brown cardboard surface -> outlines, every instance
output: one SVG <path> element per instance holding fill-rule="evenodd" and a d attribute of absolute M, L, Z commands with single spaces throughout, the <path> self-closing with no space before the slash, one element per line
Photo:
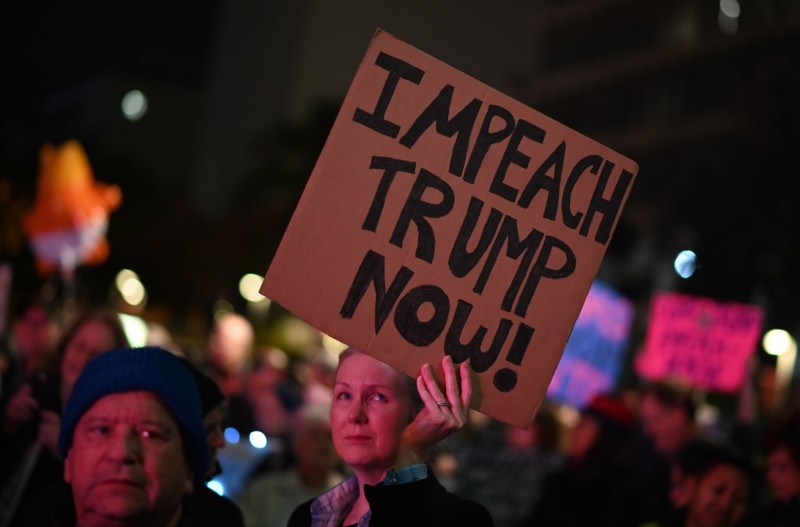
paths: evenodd
<path fill-rule="evenodd" d="M 415 377 L 424 361 L 437 366 L 445 352 L 457 362 L 471 361 L 474 388 L 473 407 L 499 420 L 527 428 L 540 405 L 632 187 L 638 166 L 632 161 L 378 29 L 372 39 L 267 274 L 261 292 L 319 330 L 375 356 Z"/>

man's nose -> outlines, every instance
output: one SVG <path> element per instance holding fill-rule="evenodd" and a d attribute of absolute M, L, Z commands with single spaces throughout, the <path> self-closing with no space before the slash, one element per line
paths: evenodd
<path fill-rule="evenodd" d="M 218 449 L 225 447 L 225 440 L 224 435 L 221 429 L 217 428 L 208 434 L 208 441 L 211 446 Z"/>
<path fill-rule="evenodd" d="M 141 440 L 137 430 L 123 430 L 112 434 L 109 443 L 108 454 L 112 459 L 124 462 L 132 462 L 141 459 Z"/>

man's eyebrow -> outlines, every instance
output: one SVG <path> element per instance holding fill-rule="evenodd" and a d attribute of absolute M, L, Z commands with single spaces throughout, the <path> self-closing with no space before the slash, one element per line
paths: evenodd
<path fill-rule="evenodd" d="M 168 419 L 156 417 L 145 417 L 145 418 L 134 420 L 133 423 L 137 426 L 153 426 L 165 430 L 171 430 L 177 427 Z M 116 422 L 118 420 L 111 417 L 102 415 L 94 416 L 88 415 L 81 421 L 85 424 L 103 424 Z"/>
<path fill-rule="evenodd" d="M 135 421 L 137 425 L 154 426 L 166 430 L 171 430 L 176 428 L 170 420 L 161 418 L 146 418 Z"/>

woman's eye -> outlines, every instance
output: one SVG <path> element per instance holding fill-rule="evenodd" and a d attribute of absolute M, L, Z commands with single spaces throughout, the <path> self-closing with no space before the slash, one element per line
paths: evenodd
<path fill-rule="evenodd" d="M 372 395 L 372 398 L 375 400 L 383 402 L 384 401 L 388 401 L 388 399 L 384 394 L 380 393 L 376 393 Z"/>
<path fill-rule="evenodd" d="M 350 395 L 349 392 L 341 391 L 343 392 L 338 392 L 335 397 L 336 399 L 345 400 L 350 399 Z"/>

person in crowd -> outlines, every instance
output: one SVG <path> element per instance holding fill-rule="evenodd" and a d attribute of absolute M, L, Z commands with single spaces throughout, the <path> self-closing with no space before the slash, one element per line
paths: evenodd
<path fill-rule="evenodd" d="M 492 518 L 483 506 L 450 493 L 440 484 L 424 462 L 427 453 L 433 445 L 464 426 L 472 392 L 470 373 L 466 362 L 460 365 L 457 372 L 451 358 L 446 355 L 442 361 L 445 385 L 444 394 L 437 383 L 430 365 L 424 365 L 414 387 L 413 380 L 381 361 L 353 348 L 349 348 L 342 353 L 336 373 L 331 410 L 331 421 L 334 445 L 340 457 L 354 472 L 349 478 L 319 497 L 297 506 L 288 523 L 289 527 L 358 525 L 376 527 L 410 525 L 421 526 L 492 526 Z"/>
<path fill-rule="evenodd" d="M 607 394 L 599 394 L 594 397 L 582 411 L 578 422 L 573 429 L 567 450 L 567 460 L 564 466 L 547 477 L 543 483 L 540 499 L 533 508 L 526 525 L 536 526 L 567 527 L 588 525 L 616 527 L 616 511 L 613 507 L 612 497 L 618 484 L 632 472 L 631 444 L 635 417 L 625 404 L 615 397 Z"/>
<path fill-rule="evenodd" d="M 800 525 L 800 407 L 780 418 L 776 418 L 764 431 L 762 439 L 762 450 L 766 458 L 766 482 L 771 495 L 764 503 L 760 503 L 742 520 L 741 527 L 771 527 Z"/>
<path fill-rule="evenodd" d="M 742 517 L 746 509 L 750 485 L 751 469 L 744 457 L 727 445 L 703 440 L 696 440 L 687 443 L 676 452 L 672 459 L 670 502 L 671 508 L 660 521 L 644 523 L 642 527 L 733 527 Z"/>
<path fill-rule="evenodd" d="M 494 457 L 494 453 L 503 448 L 505 437 L 505 424 L 471 408 L 467 413 L 467 419 L 464 427 L 435 446 L 427 457 L 438 481 L 449 491 L 469 499 L 476 499 L 474 492 L 482 492 L 472 486 L 472 482 L 477 482 L 483 489 L 487 472 L 494 470 L 481 464 L 485 457 Z M 490 509 L 490 497 L 480 494 L 481 504 Z M 495 523 L 497 518 L 492 514 Z"/>
<path fill-rule="evenodd" d="M 290 423 L 294 414 L 303 403 L 301 388 L 290 379 L 285 364 L 272 360 L 274 353 L 269 351 L 259 357 L 249 377 L 245 396 L 234 398 L 224 426 L 234 428 L 241 434 L 245 435 L 257 430 L 267 436 L 269 447 L 268 453 L 257 460 L 246 471 L 243 484 L 245 485 L 252 479 L 272 472 L 285 470 L 294 467 L 297 461 L 290 435 Z"/>
<path fill-rule="evenodd" d="M 330 402 L 305 405 L 294 414 L 291 421 L 290 444 L 297 461 L 296 465 L 287 469 L 262 474 L 250 480 L 236 500 L 244 514 L 246 527 L 284 527 L 293 511 L 298 505 L 319 495 L 324 491 L 341 482 L 344 478 L 338 469 L 340 462 L 333 445 L 330 421 Z"/>
<path fill-rule="evenodd" d="M 98 356 L 87 364 L 77 381 L 64 410 L 58 442 L 59 451 L 65 462 L 61 492 L 51 494 L 29 509 L 23 525 L 92 527 L 97 526 L 135 527 L 188 527 L 202 525 L 197 513 L 185 500 L 204 480 L 209 468 L 209 451 L 197 385 L 189 370 L 175 355 L 159 347 L 114 349 Z"/>
<path fill-rule="evenodd" d="M 244 316 L 234 313 L 226 313 L 219 316 L 214 322 L 208 342 L 208 358 L 216 380 L 226 395 L 231 399 L 244 394 L 246 389 L 246 379 L 252 365 L 252 357 L 255 335 L 253 327 L 249 320 Z"/>
<path fill-rule="evenodd" d="M 696 403 L 692 391 L 687 387 L 675 382 L 665 381 L 657 381 L 645 385 L 641 390 L 639 411 L 643 434 L 651 442 L 652 448 L 661 459 L 665 459 L 672 455 L 689 442 L 697 437 L 696 410 Z"/>
<path fill-rule="evenodd" d="M 180 360 L 192 375 L 198 390 L 203 418 L 203 424 L 207 440 L 209 455 L 209 467 L 202 479 L 205 484 L 223 471 L 218 458 L 218 451 L 225 446 L 225 440 L 222 425 L 225 415 L 227 404 L 227 398 L 215 381 L 186 357 L 178 356 Z M 231 527 L 244 527 L 244 521 L 242 511 L 231 499 L 220 495 L 208 488 L 206 484 L 196 485 L 194 491 L 187 498 L 186 502 L 196 513 L 198 524 L 212 526 L 223 525 Z"/>
<path fill-rule="evenodd" d="M 12 394 L 22 385 L 40 374 L 49 375 L 54 372 L 57 360 L 55 350 L 60 329 L 55 315 L 47 304 L 37 298 L 26 298 L 19 303 L 14 312 L 4 365 L 0 370 L 0 408 L 4 408 Z"/>
<path fill-rule="evenodd" d="M 108 350 L 129 345 L 118 315 L 107 308 L 89 309 L 74 321 L 65 331 L 56 348 L 59 363 L 56 375 L 35 379 L 19 388 L 10 401 L 3 416 L 0 444 L 4 462 L 0 468 L 0 480 L 2 484 L 2 499 L 13 502 L 22 508 L 40 489 L 61 478 L 63 471 L 62 461 L 58 452 L 57 443 L 63 406 L 69 397 L 76 379 L 90 359 Z M 13 510 L 6 510 L 5 515 L 12 516 Z"/>
<path fill-rule="evenodd" d="M 671 511 L 670 495 L 670 475 L 673 458 L 684 447 L 699 438 L 696 416 L 697 406 L 694 393 L 688 386 L 671 380 L 646 382 L 639 390 L 638 418 L 638 435 L 636 443 L 636 465 L 634 473 L 620 484 L 617 499 L 620 512 L 619 525 L 625 527 L 637 527 L 648 522 L 658 521 Z"/>
<path fill-rule="evenodd" d="M 331 352 L 320 347 L 309 351 L 303 360 L 296 361 L 293 365 L 293 377 L 297 379 L 302 389 L 302 398 L 305 403 L 313 404 L 319 402 L 323 403 L 330 402 L 337 357 Z"/>
<path fill-rule="evenodd" d="M 463 497 L 480 501 L 490 512 L 497 527 L 510 527 L 519 525 L 538 500 L 544 478 L 562 468 L 566 458 L 559 448 L 561 426 L 551 408 L 545 403 L 538 411 L 531 425 L 526 429 L 499 423 L 502 434 L 499 444 L 484 442 L 463 441 L 453 446 L 451 452 L 456 465 L 452 490 Z"/>
<path fill-rule="evenodd" d="M 253 419 L 252 429 L 261 431 L 270 438 L 285 438 L 289 429 L 289 424 L 292 414 L 302 405 L 302 394 L 299 386 L 293 384 L 287 374 L 286 370 L 277 366 L 266 358 L 257 362 L 254 367 L 247 384 L 247 403 Z"/>

